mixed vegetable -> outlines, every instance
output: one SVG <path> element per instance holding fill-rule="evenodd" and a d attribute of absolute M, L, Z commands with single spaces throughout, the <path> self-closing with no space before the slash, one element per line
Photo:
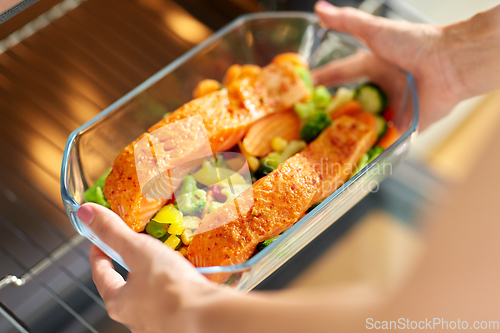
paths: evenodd
<path fill-rule="evenodd" d="M 110 169 L 102 176 L 90 187 L 84 192 L 84 197 L 87 202 L 94 202 L 103 206 L 110 208 L 109 204 L 104 196 L 103 191 L 105 180 L 111 171 L 111 169 Z"/>
<path fill-rule="evenodd" d="M 184 255 L 194 236 L 201 220 L 207 215 L 222 207 L 225 203 L 233 201 L 237 196 L 250 187 L 252 183 L 274 171 L 278 166 L 292 156 L 306 148 L 308 144 L 318 137 L 324 129 L 332 124 L 332 120 L 343 115 L 355 115 L 362 117 L 363 113 L 374 119 L 379 139 L 376 145 L 361 157 L 352 173 L 351 177 L 361 170 L 398 139 L 399 133 L 392 123 L 393 111 L 388 108 L 388 97 L 375 83 L 366 83 L 356 89 L 338 88 L 333 96 L 325 86 L 314 87 L 309 71 L 302 67 L 297 67 L 296 71 L 313 94 L 310 100 L 295 104 L 293 110 L 271 114 L 259 120 L 251 126 L 245 137 L 229 155 L 220 152 L 212 159 L 204 161 L 198 169 L 184 178 L 179 190 L 175 194 L 175 198 L 166 204 L 147 224 L 144 232 L 161 241 L 166 245 Z M 104 183 L 109 171 L 84 193 L 85 200 L 110 207 L 103 194 Z M 205 90 L 212 91 L 222 88 L 217 81 L 207 80 L 195 90 L 195 96 L 202 95 Z M 252 179 L 246 179 L 240 171 L 246 161 L 252 174 Z M 257 247 L 257 251 L 262 250 L 276 239 L 279 235 L 260 243 Z M 308 209 L 307 214 L 320 203 L 315 203 Z"/>
<path fill-rule="evenodd" d="M 243 162 L 237 161 L 237 157 L 230 159 L 225 159 L 223 154 L 217 154 L 215 158 L 203 162 L 201 167 L 190 175 L 186 176 L 173 202 L 163 207 L 151 220 L 147 225 L 145 231 L 150 235 L 162 241 L 168 246 L 184 255 L 194 236 L 202 218 L 232 200 L 251 186 L 251 180 L 243 177 L 238 171 Z M 235 154 L 230 154 L 231 158 Z"/>

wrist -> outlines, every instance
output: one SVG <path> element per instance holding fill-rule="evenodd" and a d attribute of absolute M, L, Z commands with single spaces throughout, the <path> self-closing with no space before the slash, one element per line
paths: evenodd
<path fill-rule="evenodd" d="M 500 76 L 494 74 L 500 72 L 500 64 L 498 61 L 498 55 L 500 52 L 500 5 L 487 11 L 478 14 L 468 20 L 449 25 L 442 28 L 442 52 L 443 60 L 450 64 L 450 78 L 455 82 L 451 82 L 456 88 L 457 101 L 482 94 L 500 88 Z"/>
<path fill-rule="evenodd" d="M 206 332 L 231 332 L 232 328 L 227 326 L 228 316 L 231 316 L 228 309 L 235 309 L 244 296 L 236 291 L 228 288 L 223 288 L 214 284 L 210 284 L 209 288 L 204 288 L 202 292 L 196 291 L 189 296 L 189 301 L 186 302 L 183 307 L 185 322 L 189 322 L 190 331 L 199 333 Z"/>

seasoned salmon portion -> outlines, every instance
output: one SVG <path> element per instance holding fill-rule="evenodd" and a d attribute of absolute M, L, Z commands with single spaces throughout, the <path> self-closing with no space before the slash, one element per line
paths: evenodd
<path fill-rule="evenodd" d="M 138 231 L 143 229 L 142 222 L 136 217 L 142 216 L 151 218 L 156 212 L 158 206 L 163 206 L 167 200 L 153 200 L 141 195 L 141 191 L 135 164 L 134 151 L 135 144 L 148 135 L 144 134 L 136 140 L 122 151 L 116 159 L 112 171 L 106 179 L 104 190 L 104 194 L 111 206 L 111 209 L 121 217 L 133 230 Z M 155 170 L 154 162 L 146 159 L 145 163 L 149 163 L 152 169 Z"/>
<path fill-rule="evenodd" d="M 303 151 L 288 159 L 270 174 L 262 178 L 233 201 L 217 209 L 202 220 L 199 229 L 188 249 L 187 257 L 197 267 L 234 265 L 244 262 L 252 256 L 258 243 L 275 236 L 294 225 L 312 204 L 327 197 L 345 182 L 362 154 L 366 153 L 376 141 L 377 137 L 375 129 L 356 119 L 348 116 L 342 116 L 336 120 L 314 141 Z M 217 275 L 213 275 L 211 279 L 217 279 Z"/>
<path fill-rule="evenodd" d="M 155 133 L 165 126 L 190 117 L 201 116 L 206 134 L 212 153 L 228 150 L 244 137 L 250 125 L 258 119 L 270 113 L 284 111 L 298 102 L 309 98 L 311 93 L 294 69 L 292 62 L 284 62 L 261 68 L 252 65 L 232 66 L 225 80 L 226 88 L 208 93 L 187 103 L 153 126 L 148 131 L 122 151 L 116 159 L 111 172 L 105 180 L 104 194 L 112 209 L 134 230 L 138 232 L 142 231 L 150 219 L 166 202 L 170 197 L 161 198 L 158 193 L 173 193 L 179 182 L 172 182 L 172 178 L 165 178 L 165 174 L 171 174 L 166 165 L 179 166 L 179 161 L 196 160 L 199 156 L 195 149 L 185 149 L 182 154 L 169 154 L 167 150 L 181 145 L 187 147 L 192 143 L 191 136 L 184 143 L 159 139 L 163 146 L 163 161 L 157 158 L 154 148 Z M 141 167 L 140 174 L 145 175 L 150 192 L 157 195 L 145 195 L 143 186 L 136 167 L 139 159 Z M 200 131 L 196 124 L 190 131 Z M 193 166 L 187 166 L 184 171 L 189 171 Z M 183 127 L 183 130 L 189 131 L 189 127 Z M 134 155 L 139 151 L 141 156 Z"/>

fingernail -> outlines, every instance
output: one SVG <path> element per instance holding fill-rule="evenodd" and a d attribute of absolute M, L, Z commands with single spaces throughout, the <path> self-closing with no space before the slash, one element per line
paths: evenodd
<path fill-rule="evenodd" d="M 86 205 L 84 205 L 80 207 L 77 213 L 78 218 L 82 221 L 88 225 L 91 223 L 94 217 L 94 211 L 91 206 Z"/>

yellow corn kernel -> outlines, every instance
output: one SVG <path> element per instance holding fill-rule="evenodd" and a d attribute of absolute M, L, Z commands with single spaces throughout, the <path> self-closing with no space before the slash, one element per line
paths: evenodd
<path fill-rule="evenodd" d="M 188 229 L 185 229 L 182 234 L 181 237 L 182 242 L 186 245 L 190 245 L 194 236 L 193 232 Z"/>
<path fill-rule="evenodd" d="M 288 144 L 288 142 L 286 139 L 279 137 L 274 137 L 271 142 L 271 145 L 272 149 L 276 152 L 281 152 L 285 149 Z"/>
<path fill-rule="evenodd" d="M 187 250 L 186 247 L 181 247 L 178 252 L 179 252 L 184 256 L 188 255 L 187 254 Z"/>
<path fill-rule="evenodd" d="M 258 158 L 254 156 L 248 156 L 247 158 L 249 166 L 252 171 L 256 171 L 259 168 L 260 162 Z"/>
<path fill-rule="evenodd" d="M 168 229 L 168 233 L 172 235 L 181 235 L 184 230 L 184 226 L 181 224 L 171 224 Z"/>
<path fill-rule="evenodd" d="M 166 241 L 163 243 L 168 246 L 174 250 L 175 250 L 180 243 L 182 241 L 175 235 L 170 235 Z"/>

